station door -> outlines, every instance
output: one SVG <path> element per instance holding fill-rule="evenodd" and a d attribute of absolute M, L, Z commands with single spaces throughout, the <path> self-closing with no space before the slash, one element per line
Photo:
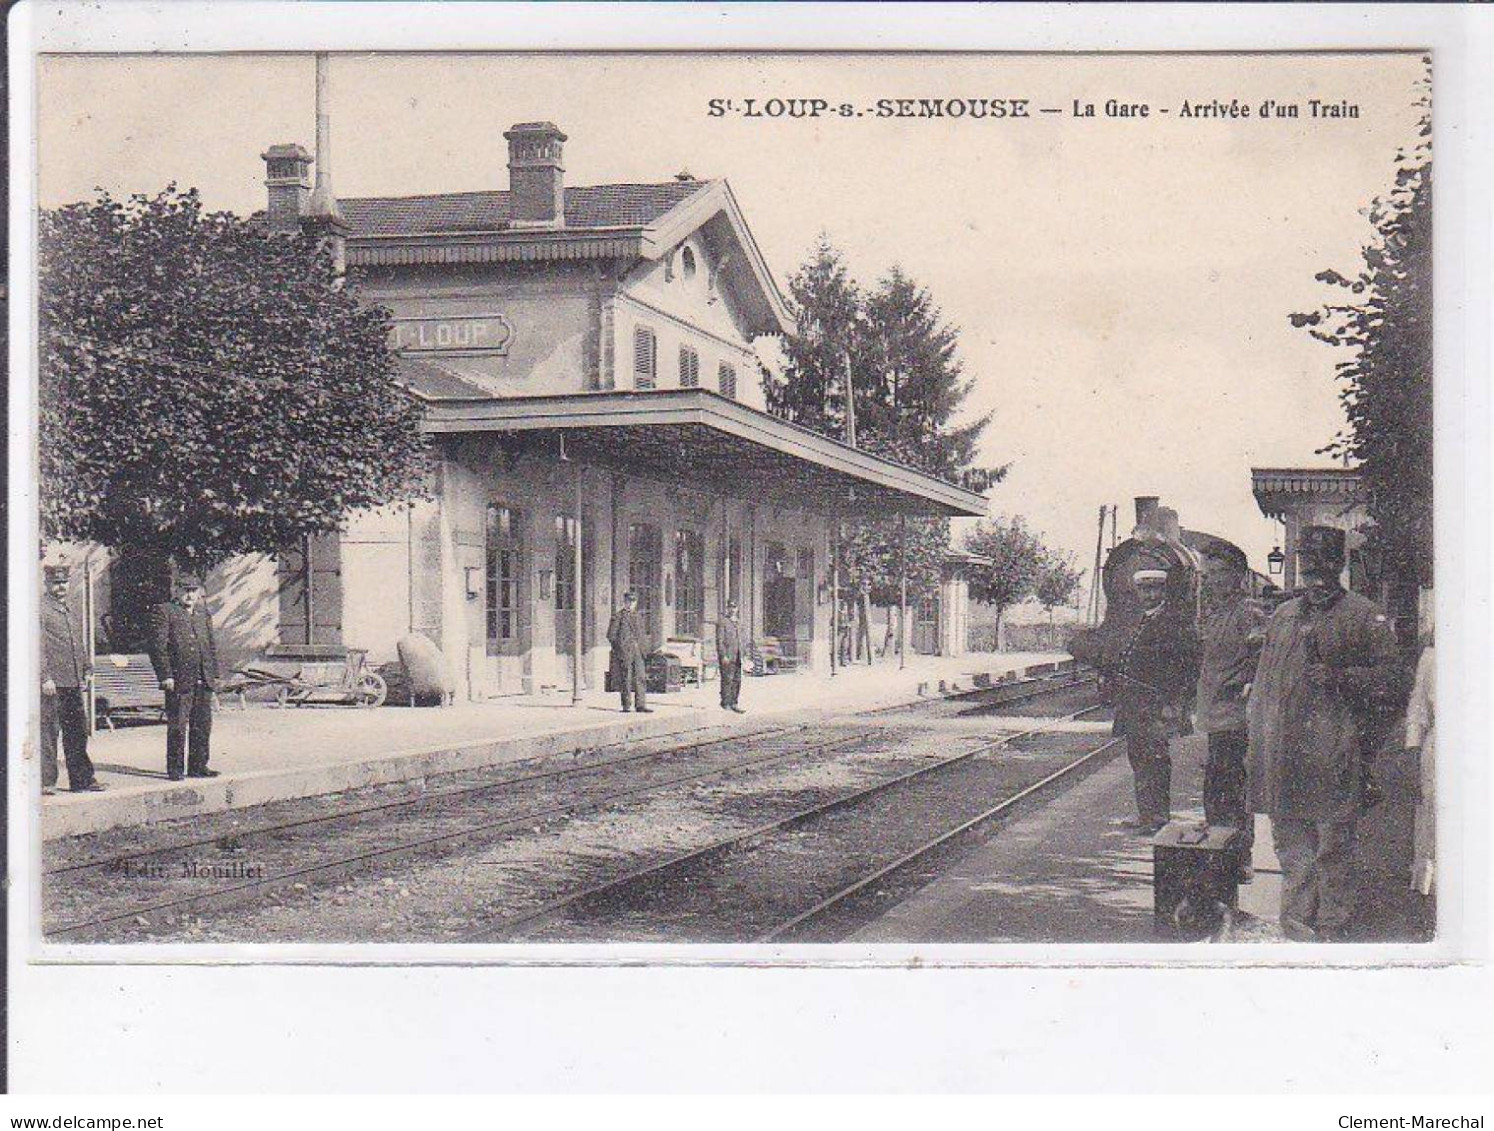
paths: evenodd
<path fill-rule="evenodd" d="M 629 526 L 629 555 L 628 586 L 638 597 L 638 612 L 645 625 L 652 644 L 656 646 L 662 642 L 661 584 L 663 552 L 661 530 L 656 524 L 634 523 Z"/>
<path fill-rule="evenodd" d="M 763 612 L 764 634 L 777 639 L 791 648 L 796 637 L 796 582 L 792 572 L 793 566 L 787 555 L 784 545 L 780 543 L 769 543 L 766 548 L 763 587 Z"/>
<path fill-rule="evenodd" d="M 940 603 L 937 595 L 931 594 L 918 600 L 913 609 L 912 640 L 911 648 L 915 653 L 927 655 L 940 655 Z"/>

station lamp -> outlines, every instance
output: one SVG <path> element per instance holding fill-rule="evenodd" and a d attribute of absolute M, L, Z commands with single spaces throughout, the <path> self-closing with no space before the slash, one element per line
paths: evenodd
<path fill-rule="evenodd" d="M 1280 547 L 1276 546 L 1267 556 L 1268 569 L 1271 576 L 1280 576 L 1283 572 L 1285 561 L 1285 556 Z"/>

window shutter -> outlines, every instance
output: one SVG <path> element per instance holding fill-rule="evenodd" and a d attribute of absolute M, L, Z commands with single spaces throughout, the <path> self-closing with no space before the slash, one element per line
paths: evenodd
<path fill-rule="evenodd" d="M 737 391 L 737 377 L 735 369 L 732 365 L 722 362 L 718 370 L 718 380 L 719 390 L 722 395 L 732 399 L 736 399 Z"/>
<path fill-rule="evenodd" d="M 687 345 L 681 345 L 679 359 L 679 379 L 681 388 L 694 388 L 699 386 L 699 356 L 695 349 Z"/>
<path fill-rule="evenodd" d="M 635 387 L 641 389 L 653 389 L 656 383 L 656 340 L 654 332 L 649 327 L 635 327 L 634 345 L 635 349 Z"/>

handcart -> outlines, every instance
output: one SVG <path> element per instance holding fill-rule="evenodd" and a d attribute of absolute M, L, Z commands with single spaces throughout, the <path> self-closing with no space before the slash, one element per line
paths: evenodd
<path fill-rule="evenodd" d="M 235 671 L 233 690 L 243 694 L 258 688 L 273 688 L 276 706 L 335 705 L 371 708 L 383 705 L 387 698 L 387 686 L 383 677 L 367 665 L 367 650 L 328 645 L 270 645 L 262 658 Z"/>

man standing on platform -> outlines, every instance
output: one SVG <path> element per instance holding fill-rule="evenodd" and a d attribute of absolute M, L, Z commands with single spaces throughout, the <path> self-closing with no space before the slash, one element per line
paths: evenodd
<path fill-rule="evenodd" d="M 1133 771 L 1138 817 L 1123 824 L 1141 835 L 1152 836 L 1170 821 L 1171 777 L 1170 739 L 1182 732 L 1199 667 L 1199 641 L 1189 617 L 1168 599 L 1168 572 L 1164 564 L 1143 561 L 1132 577 L 1142 608 L 1142 616 L 1121 652 L 1114 672 L 1115 694 L 1114 734 L 1126 736 L 1128 757 Z"/>
<path fill-rule="evenodd" d="M 184 777 L 211 778 L 220 775 L 209 768 L 213 689 L 220 676 L 213 627 L 206 604 L 201 577 L 183 572 L 173 580 L 173 599 L 155 607 L 150 658 L 164 693 L 167 720 L 166 755 L 168 780 L 179 781 Z"/>
<path fill-rule="evenodd" d="M 83 695 L 91 670 L 91 662 L 81 629 L 67 604 L 70 570 L 66 565 L 45 566 L 45 592 L 41 608 L 41 688 L 40 737 L 43 795 L 53 795 L 59 779 L 57 744 L 60 729 L 70 792 L 100 791 L 106 788 L 96 780 L 94 768 L 87 753 L 88 725 Z"/>
<path fill-rule="evenodd" d="M 1248 768 L 1250 808 L 1271 817 L 1275 847 L 1282 866 L 1281 927 L 1294 940 L 1338 940 L 1347 937 L 1356 908 L 1352 869 L 1363 784 L 1361 767 L 1365 728 L 1378 707 L 1394 702 L 1402 683 L 1396 643 L 1386 614 L 1367 598 L 1342 588 L 1339 580 L 1345 561 L 1344 531 L 1312 525 L 1303 530 L 1298 551 L 1303 594 L 1281 605 L 1270 619 L 1248 706 L 1249 741 Z"/>
<path fill-rule="evenodd" d="M 1204 611 L 1201 666 L 1196 699 L 1197 726 L 1207 737 L 1207 755 L 1204 772 L 1203 803 L 1208 825 L 1234 828 L 1240 832 L 1238 867 L 1240 883 L 1252 879 L 1253 816 L 1246 805 L 1246 698 L 1254 676 L 1264 636 L 1265 615 L 1249 598 L 1244 587 L 1248 566 L 1244 554 L 1231 546 L 1220 546 L 1208 551 L 1203 563 Z"/>
<path fill-rule="evenodd" d="M 743 653 L 738 604 L 733 601 L 728 603 L 725 620 L 718 624 L 716 642 L 720 683 L 721 708 L 738 713 L 745 713 L 738 703 L 741 688 Z"/>
<path fill-rule="evenodd" d="M 631 590 L 624 594 L 624 607 L 613 613 L 606 635 L 610 646 L 610 669 L 614 685 L 620 694 L 623 713 L 635 709 L 640 713 L 652 713 L 646 705 L 646 686 L 647 680 L 644 653 L 646 634 L 644 626 L 637 612 L 637 597 Z"/>

